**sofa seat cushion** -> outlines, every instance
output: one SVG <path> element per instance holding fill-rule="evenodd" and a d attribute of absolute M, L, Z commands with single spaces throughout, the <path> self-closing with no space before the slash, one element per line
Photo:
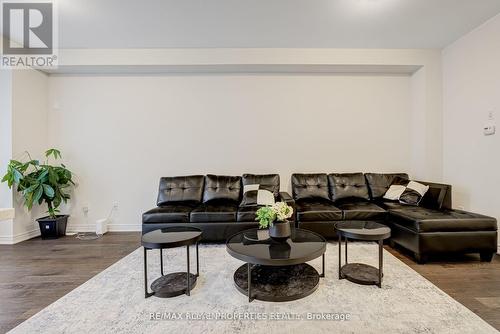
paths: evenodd
<path fill-rule="evenodd" d="M 247 206 L 245 207 L 241 207 L 238 209 L 237 216 L 237 221 L 240 222 L 255 222 L 257 225 L 256 216 L 256 211 L 262 206 Z"/>
<path fill-rule="evenodd" d="M 164 223 L 189 222 L 189 218 L 190 212 L 194 209 L 195 205 L 181 204 L 169 204 L 155 208 L 148 211 L 143 214 L 143 223 Z"/>
<path fill-rule="evenodd" d="M 347 202 L 343 203 L 335 204 L 338 208 L 342 210 L 344 220 L 384 220 L 387 214 L 387 211 L 373 203 L 360 201 L 361 202 Z"/>
<path fill-rule="evenodd" d="M 342 211 L 333 205 L 333 204 L 326 201 L 314 200 L 310 200 L 306 201 L 298 201 L 296 204 L 296 216 L 298 221 L 335 221 L 342 220 Z"/>
<path fill-rule="evenodd" d="M 200 205 L 193 210 L 190 215 L 190 222 L 235 222 L 237 214 L 238 208 L 238 204 L 230 202 L 211 202 L 207 203 L 204 203 Z"/>
<path fill-rule="evenodd" d="M 437 210 L 418 207 L 405 207 L 407 208 L 389 210 L 389 221 L 418 232 L 444 232 L 487 231 L 497 231 L 497 223 L 495 218 L 459 210 Z"/>
<path fill-rule="evenodd" d="M 378 206 L 387 210 L 394 209 L 403 209 L 408 208 L 408 206 L 404 204 L 399 203 L 398 201 L 393 201 L 386 200 L 382 201 L 379 201 L 375 202 L 377 206 Z"/>

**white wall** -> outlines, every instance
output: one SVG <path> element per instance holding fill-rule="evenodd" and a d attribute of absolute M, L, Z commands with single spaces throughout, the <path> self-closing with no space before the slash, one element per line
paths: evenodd
<path fill-rule="evenodd" d="M 12 71 L 3 69 L 0 72 L 0 177 L 1 179 L 7 170 L 7 165 L 12 156 Z M 0 208 L 12 208 L 12 194 L 6 183 L 0 183 Z"/>
<path fill-rule="evenodd" d="M 500 182 L 500 133 L 487 137 L 483 135 L 483 126 L 488 119 L 488 114 L 491 110 L 495 115 L 497 123 L 500 118 L 500 16 L 497 16 L 443 50 L 444 118 L 444 179 L 454 187 L 454 202 L 456 206 L 491 215 L 500 220 L 500 198 L 497 193 Z"/>
<path fill-rule="evenodd" d="M 48 137 L 47 133 L 48 87 L 48 78 L 47 74 L 31 69 L 24 70 L 0 70 L 0 114 L 1 118 L 0 127 L 0 179 L 5 174 L 7 165 L 10 159 L 22 160 L 27 158 L 25 151 L 29 151 L 34 159 L 39 159 L 46 148 Z M 15 191 L 8 189 L 6 183 L 1 183 L 0 188 L 0 208 L 14 208 L 15 219 L 0 222 L 0 244 L 12 244 L 39 235 L 39 230 L 36 224 L 35 219 L 43 215 L 46 209 L 36 206 L 33 211 L 29 212 L 24 208 L 22 197 Z"/>
<path fill-rule="evenodd" d="M 410 171 L 411 100 L 409 76 L 355 75 L 192 75 L 135 76 L 111 76 L 67 75 L 50 77 L 49 144 L 62 150 L 68 165 L 77 174 L 79 185 L 71 205 L 71 225 L 86 225 L 82 212 L 82 206 L 89 206 L 89 223 L 106 216 L 114 202 L 118 202 L 119 208 L 114 220 L 114 229 L 137 229 L 141 221 L 141 213 L 154 206 L 158 181 L 161 176 L 211 173 L 230 174 L 278 172 L 282 178 L 282 188 L 288 190 L 291 172 Z"/>
<path fill-rule="evenodd" d="M 0 71 L 0 180 L 6 172 L 8 163 L 12 156 L 12 72 L 13 71 L 1 68 Z M 12 192 L 5 183 L 0 183 L 0 208 L 12 208 Z M 12 225 L 6 223 L 2 224 L 0 223 L 0 236 L 11 235 L 12 233 Z M 0 42 L 3 43 L 3 36 L 0 36 Z"/>
<path fill-rule="evenodd" d="M 411 115 L 411 165 L 409 171 L 412 176 L 417 179 L 438 182 L 442 181 L 442 151 L 442 96 L 441 65 L 439 61 L 428 65 L 420 69 L 412 75 L 410 82 L 411 96 L 411 106 L 412 110 Z"/>
<path fill-rule="evenodd" d="M 34 159 L 42 159 L 43 153 L 47 148 L 48 111 L 48 77 L 46 74 L 36 70 L 27 69 L 25 70 L 16 70 L 12 71 L 12 155 L 14 159 L 22 160 L 27 158 L 25 151 L 28 151 Z M 35 219 L 44 215 L 47 210 L 45 207 L 39 207 L 35 206 L 31 213 L 24 208 L 22 198 L 19 193 L 14 192 L 13 206 L 15 209 L 15 217 L 13 227 L 13 236 L 14 240 L 23 240 L 34 236 L 39 235 L 39 229 Z"/>
<path fill-rule="evenodd" d="M 3 69 L 0 72 L 0 180 L 6 172 L 8 163 L 12 155 L 12 111 L 12 71 Z M 12 208 L 13 203 L 12 192 L 8 187 L 6 183 L 0 183 L 0 210 L 3 209 Z M 0 220 L 0 243 L 9 243 L 12 235 L 13 235 L 13 224 L 12 219 L 8 219 L 4 220 Z"/>
<path fill-rule="evenodd" d="M 424 49 L 331 49 L 247 48 L 243 49 L 233 48 L 224 49 L 216 48 L 196 48 L 192 49 L 60 49 L 59 68 L 52 73 L 78 74 L 107 73 L 117 74 L 174 73 L 178 72 L 195 74 L 210 73 L 274 73 L 278 72 L 301 73 L 353 73 L 364 74 L 411 73 L 411 112 L 412 116 L 411 137 L 411 174 L 419 178 L 438 182 L 442 180 L 442 89 L 441 50 Z"/>

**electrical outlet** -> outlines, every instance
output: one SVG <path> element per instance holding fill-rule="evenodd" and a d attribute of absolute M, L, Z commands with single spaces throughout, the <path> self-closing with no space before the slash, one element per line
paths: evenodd
<path fill-rule="evenodd" d="M 84 206 L 83 208 L 82 206 L 82 209 L 84 216 L 87 216 L 89 211 L 89 207 L 88 206 Z"/>
<path fill-rule="evenodd" d="M 118 202 L 114 202 L 113 205 L 113 210 L 118 210 L 119 204 Z"/>

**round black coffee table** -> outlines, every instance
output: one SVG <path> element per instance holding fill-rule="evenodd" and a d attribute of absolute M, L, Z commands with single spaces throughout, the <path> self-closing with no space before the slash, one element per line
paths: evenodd
<path fill-rule="evenodd" d="M 335 227 L 339 237 L 339 279 L 345 278 L 350 281 L 358 284 L 369 285 L 376 285 L 381 288 L 383 272 L 383 241 L 391 236 L 391 230 L 387 226 L 373 222 L 338 222 Z M 366 264 L 358 263 L 348 263 L 347 253 L 348 254 L 347 246 L 348 244 L 348 239 L 367 241 L 377 241 L 379 246 L 379 269 Z M 342 237 L 345 237 L 345 265 L 342 266 L 341 251 Z"/>
<path fill-rule="evenodd" d="M 201 240 L 202 230 L 192 227 L 169 227 L 152 231 L 147 233 L 142 236 L 141 242 L 144 249 L 144 267 L 145 297 L 155 296 L 165 298 L 177 296 L 183 294 L 190 295 L 190 291 L 195 287 L 199 271 L 198 242 Z M 186 246 L 187 250 L 187 272 L 177 272 L 164 275 L 163 260 L 163 249 L 177 247 Z M 153 292 L 148 292 L 147 265 L 147 250 L 160 249 L 160 264 L 161 276 L 150 285 Z M 190 274 L 190 259 L 189 246 L 196 243 L 196 274 Z"/>
<path fill-rule="evenodd" d="M 230 255 L 247 263 L 237 269 L 234 274 L 234 281 L 237 289 L 248 297 L 250 303 L 254 299 L 277 302 L 296 300 L 308 296 L 316 290 L 319 284 L 319 278 L 324 276 L 326 241 L 322 236 L 311 231 L 293 228 L 291 237 L 283 241 L 276 241 L 265 236 L 259 236 L 264 230 L 252 229 L 235 234 L 227 240 L 226 249 Z M 322 272 L 320 275 L 311 265 L 304 263 L 315 259 L 322 256 Z"/>

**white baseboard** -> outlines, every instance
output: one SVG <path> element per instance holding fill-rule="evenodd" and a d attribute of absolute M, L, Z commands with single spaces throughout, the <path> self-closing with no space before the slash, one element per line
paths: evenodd
<path fill-rule="evenodd" d="M 14 244 L 40 236 L 40 230 L 37 228 L 32 230 L 17 234 L 13 236 L 11 235 L 0 235 L 0 245 L 10 245 Z M 137 232 L 142 230 L 142 225 L 138 224 L 137 225 L 119 224 L 109 224 L 108 227 L 108 231 L 113 232 Z M 76 225 L 68 225 L 67 229 L 67 233 L 86 232 L 95 232 L 97 226 L 88 224 L 80 224 Z"/>
<path fill-rule="evenodd" d="M 108 226 L 108 231 L 113 232 L 133 232 L 142 231 L 142 224 L 129 225 L 127 224 L 111 224 L 109 225 Z"/>
<path fill-rule="evenodd" d="M 108 232 L 133 232 L 142 231 L 142 224 L 129 225 L 131 224 L 108 224 Z M 91 224 L 68 224 L 67 233 L 86 232 L 96 232 L 96 226 Z"/>
<path fill-rule="evenodd" d="M 32 230 L 21 233 L 11 236 L 0 236 L 0 244 L 9 245 L 14 244 L 33 238 L 40 236 L 40 231 L 38 228 Z"/>
<path fill-rule="evenodd" d="M 88 232 L 95 232 L 96 228 L 96 226 L 95 225 L 87 224 L 68 224 L 67 226 L 66 233 Z"/>

